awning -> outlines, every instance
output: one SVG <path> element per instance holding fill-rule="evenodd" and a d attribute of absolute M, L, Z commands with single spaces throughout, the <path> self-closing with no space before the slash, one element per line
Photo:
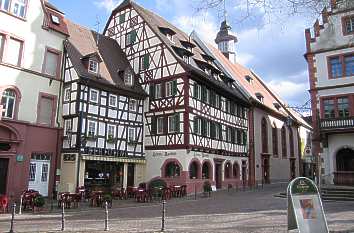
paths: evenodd
<path fill-rule="evenodd" d="M 99 161 L 115 162 L 130 163 L 146 164 L 146 160 L 143 158 L 144 159 L 136 158 L 116 157 L 108 156 L 103 156 L 87 155 L 83 155 L 80 157 L 84 160 Z"/>

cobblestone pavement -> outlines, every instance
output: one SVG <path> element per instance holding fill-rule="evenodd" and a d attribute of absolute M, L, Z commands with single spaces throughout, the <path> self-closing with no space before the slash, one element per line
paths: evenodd
<path fill-rule="evenodd" d="M 205 233 L 218 232 L 231 232 L 236 233 L 240 232 L 267 233 L 287 232 L 286 199 L 274 198 L 273 194 L 283 191 L 286 187 L 269 186 L 262 190 L 231 192 L 224 191 L 213 193 L 212 198 L 204 198 L 198 197 L 197 201 L 192 198 L 172 200 L 167 203 L 166 232 L 201 232 Z M 161 205 L 157 203 L 142 204 L 132 203 L 115 203 L 114 208 L 110 209 L 110 232 L 158 232 L 161 228 Z M 68 211 L 66 215 L 66 232 L 103 232 L 104 226 L 104 210 L 100 208 L 84 208 L 79 211 Z M 60 230 L 61 214 L 57 211 L 50 213 L 16 215 L 15 232 L 56 232 Z M 354 202 L 325 202 L 324 207 L 331 232 L 354 232 Z M 8 232 L 10 223 L 10 215 L 0 215 L 0 232 Z"/>

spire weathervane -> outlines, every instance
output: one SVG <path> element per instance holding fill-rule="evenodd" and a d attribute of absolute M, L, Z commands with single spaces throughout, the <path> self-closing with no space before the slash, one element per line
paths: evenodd
<path fill-rule="evenodd" d="M 224 16 L 224 21 L 228 20 L 227 19 L 227 15 L 226 4 L 226 0 L 223 0 L 224 6 L 223 12 Z"/>

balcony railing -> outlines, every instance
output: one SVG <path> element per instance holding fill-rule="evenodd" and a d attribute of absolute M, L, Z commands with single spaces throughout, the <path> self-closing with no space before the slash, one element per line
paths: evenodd
<path fill-rule="evenodd" d="M 354 117 L 349 117 L 351 118 L 339 118 L 325 119 L 321 119 L 320 124 L 320 128 L 324 130 L 333 129 L 341 129 L 354 128 Z"/>

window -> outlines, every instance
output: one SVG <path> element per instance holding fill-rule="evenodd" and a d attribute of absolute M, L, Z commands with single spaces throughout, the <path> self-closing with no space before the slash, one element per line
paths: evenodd
<path fill-rule="evenodd" d="M 93 121 L 88 121 L 88 132 L 87 132 L 89 137 L 94 137 L 96 134 L 96 129 L 97 123 Z"/>
<path fill-rule="evenodd" d="M 198 175 L 199 166 L 197 162 L 195 161 L 193 161 L 189 166 L 189 177 L 190 179 L 194 179 L 199 178 Z"/>
<path fill-rule="evenodd" d="M 58 16 L 52 14 L 50 15 L 51 17 L 51 21 L 55 24 L 60 25 L 60 20 Z"/>
<path fill-rule="evenodd" d="M 263 153 L 267 153 L 268 151 L 268 135 L 267 122 L 265 118 L 263 118 L 261 122 L 261 133 L 262 147 L 262 151 Z"/>
<path fill-rule="evenodd" d="M 48 164 L 42 164 L 42 168 L 41 179 L 42 182 L 47 182 L 48 178 L 48 174 L 49 168 Z"/>
<path fill-rule="evenodd" d="M 286 132 L 285 126 L 283 126 L 281 130 L 281 137 L 282 143 L 281 141 L 282 149 L 282 158 L 287 158 L 287 147 Z"/>
<path fill-rule="evenodd" d="M 112 107 L 116 107 L 117 105 L 117 96 L 115 95 L 111 95 L 110 93 L 109 98 L 109 106 Z"/>
<path fill-rule="evenodd" d="M 135 128 L 128 128 L 128 142 L 135 142 L 136 140 L 136 132 Z"/>
<path fill-rule="evenodd" d="M 54 102 L 55 102 L 54 97 L 48 96 L 42 96 L 44 95 L 40 96 L 38 114 L 37 118 L 39 124 L 43 124 L 51 126 L 54 122 L 54 105 L 55 107 Z"/>
<path fill-rule="evenodd" d="M 67 137 L 72 131 L 72 122 L 70 118 L 69 120 L 65 120 L 64 124 L 65 126 L 65 131 L 64 133 Z"/>
<path fill-rule="evenodd" d="M 335 108 L 334 99 L 327 99 L 323 101 L 324 114 L 324 118 L 335 118 Z"/>
<path fill-rule="evenodd" d="M 157 134 L 162 134 L 164 131 L 164 118 L 162 117 L 158 117 L 156 121 L 157 127 L 156 126 L 157 130 Z"/>
<path fill-rule="evenodd" d="M 1 34 L 0 35 L 0 63 L 2 60 L 4 50 L 5 42 L 5 35 Z"/>
<path fill-rule="evenodd" d="M 173 80 L 173 81 L 166 82 L 166 97 L 173 96 L 175 96 L 177 93 L 177 80 Z"/>
<path fill-rule="evenodd" d="M 6 56 L 4 60 L 8 63 L 16 66 L 20 66 L 21 64 L 22 50 L 23 46 L 23 42 L 15 39 L 14 38 L 10 38 L 8 42 L 7 47 Z"/>
<path fill-rule="evenodd" d="M 344 57 L 345 75 L 347 76 L 351 76 L 354 75 L 354 55 L 349 55 L 347 56 Z"/>
<path fill-rule="evenodd" d="M 201 86 L 196 83 L 194 83 L 194 89 L 193 96 L 198 99 L 200 100 L 201 98 Z"/>
<path fill-rule="evenodd" d="M 200 135 L 201 133 L 201 123 L 202 119 L 197 117 L 194 117 L 193 128 L 193 132 L 196 134 Z"/>
<path fill-rule="evenodd" d="M 134 82 L 133 81 L 133 75 L 131 71 L 127 70 L 124 75 L 124 81 L 125 85 L 132 86 L 133 86 Z"/>
<path fill-rule="evenodd" d="M 36 163 L 30 163 L 29 176 L 29 181 L 33 181 L 31 182 L 35 181 L 36 175 Z"/>
<path fill-rule="evenodd" d="M 183 55 L 183 61 L 188 64 L 190 63 L 190 60 L 189 56 L 185 55 Z"/>
<path fill-rule="evenodd" d="M 155 87 L 155 99 L 158 99 L 162 97 L 162 91 L 161 84 L 156 84 Z"/>
<path fill-rule="evenodd" d="M 93 102 L 97 103 L 98 101 L 98 91 L 96 90 L 90 90 L 90 101 Z"/>
<path fill-rule="evenodd" d="M 64 89 L 64 101 L 70 101 L 71 94 L 70 89 L 69 87 L 68 87 Z"/>
<path fill-rule="evenodd" d="M 219 110 L 220 106 L 221 100 L 219 95 L 217 94 L 215 94 L 215 108 L 218 108 Z"/>
<path fill-rule="evenodd" d="M 342 77 L 343 75 L 342 65 L 339 57 L 332 57 L 334 58 L 330 58 L 330 65 L 331 73 L 331 77 L 334 78 Z"/>
<path fill-rule="evenodd" d="M 226 162 L 225 164 L 224 173 L 224 178 L 227 179 L 231 178 L 231 171 L 232 167 L 230 162 Z"/>
<path fill-rule="evenodd" d="M 338 111 L 338 116 L 341 117 L 349 117 L 349 102 L 348 97 L 341 97 L 337 99 Z"/>
<path fill-rule="evenodd" d="M 180 170 L 181 170 L 179 165 L 177 164 L 179 163 L 174 162 L 171 162 L 167 163 L 167 164 L 165 168 L 165 177 L 175 177 L 180 176 Z"/>
<path fill-rule="evenodd" d="M 146 54 L 140 57 L 140 70 L 145 70 L 149 69 L 149 64 L 150 66 L 149 59 L 149 54 Z"/>
<path fill-rule="evenodd" d="M 134 44 L 136 41 L 137 36 L 137 32 L 134 30 L 130 31 L 132 32 L 127 33 L 126 38 L 126 44 L 129 45 Z"/>
<path fill-rule="evenodd" d="M 23 18 L 25 18 L 27 4 L 27 0 L 12 0 L 11 5 L 11 13 L 12 13 L 17 16 Z"/>
<path fill-rule="evenodd" d="M 3 108 L 2 116 L 4 117 L 13 119 L 15 114 L 16 98 L 16 94 L 14 90 L 10 89 L 6 89 L 3 93 L 2 97 L 1 104 Z"/>
<path fill-rule="evenodd" d="M 344 26 L 343 24 L 344 28 L 344 35 L 345 35 L 349 34 L 354 33 L 354 16 L 352 16 L 344 18 Z"/>
<path fill-rule="evenodd" d="M 129 102 L 129 110 L 135 112 L 137 109 L 137 100 L 134 99 L 130 99 Z"/>
<path fill-rule="evenodd" d="M 44 73 L 51 76 L 59 76 L 60 62 L 60 56 L 58 52 L 55 52 L 52 50 L 47 49 L 45 55 L 43 67 L 43 73 Z"/>
<path fill-rule="evenodd" d="M 168 132 L 171 133 L 179 132 L 179 126 L 180 122 L 179 118 L 179 114 L 178 113 L 174 115 L 168 117 Z"/>
<path fill-rule="evenodd" d="M 273 152 L 273 156 L 276 157 L 278 156 L 278 131 L 276 126 L 275 123 L 272 129 L 272 140 Z"/>
<path fill-rule="evenodd" d="M 206 102 L 208 97 L 207 96 L 207 88 L 204 86 L 202 86 L 201 89 L 201 98 L 202 102 L 206 103 L 204 102 Z"/>
<path fill-rule="evenodd" d="M 166 34 L 166 36 L 168 39 L 168 40 L 174 44 L 174 39 L 173 41 L 174 38 L 172 34 Z"/>
<path fill-rule="evenodd" d="M 116 129 L 115 125 L 108 125 L 108 128 L 107 133 L 108 139 L 113 139 L 115 137 L 115 133 Z"/>
<path fill-rule="evenodd" d="M 120 15 L 119 18 L 119 24 L 122 24 L 125 20 L 125 13 L 124 13 Z"/>
<path fill-rule="evenodd" d="M 90 59 L 89 60 L 89 65 L 88 69 L 89 68 L 88 70 L 93 73 L 98 73 L 98 62 L 94 60 Z"/>

